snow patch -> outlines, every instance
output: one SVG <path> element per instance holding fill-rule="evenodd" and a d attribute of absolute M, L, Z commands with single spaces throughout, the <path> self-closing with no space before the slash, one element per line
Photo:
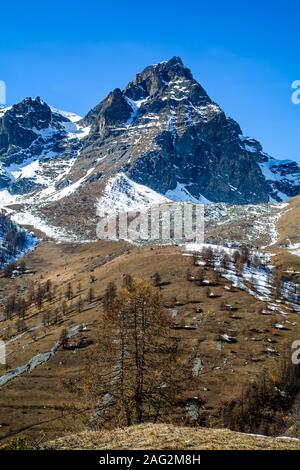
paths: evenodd
<path fill-rule="evenodd" d="M 177 182 L 176 188 L 173 190 L 168 190 L 165 194 L 165 196 L 173 201 L 180 202 L 193 202 L 199 204 L 210 204 L 211 202 L 203 196 L 201 195 L 197 198 L 191 195 L 184 184 Z"/>
<path fill-rule="evenodd" d="M 108 181 L 102 197 L 97 201 L 97 212 L 98 216 L 103 217 L 107 215 L 114 214 L 117 212 L 122 212 L 144 210 L 152 206 L 168 202 L 170 202 L 170 200 L 156 192 L 145 186 L 135 182 L 122 173 L 119 173 Z"/>
<path fill-rule="evenodd" d="M 74 236 L 72 240 L 72 236 L 60 228 L 48 225 L 46 221 L 45 221 L 40 217 L 31 213 L 32 212 L 28 212 L 22 211 L 24 212 L 16 212 L 12 213 L 11 218 L 12 220 L 21 225 L 28 225 L 33 227 L 38 230 L 42 231 L 45 235 L 59 242 L 63 241 L 75 241 Z"/>

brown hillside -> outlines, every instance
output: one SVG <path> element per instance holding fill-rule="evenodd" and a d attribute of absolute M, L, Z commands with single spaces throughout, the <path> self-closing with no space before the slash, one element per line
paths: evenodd
<path fill-rule="evenodd" d="M 46 443 L 45 448 L 57 449 L 61 450 L 68 449 L 84 449 L 88 450 L 97 449 L 144 450 L 148 449 L 155 450 L 300 450 L 300 440 L 296 440 L 287 438 L 271 438 L 244 434 L 230 431 L 226 429 L 211 429 L 199 428 L 177 427 L 171 425 L 161 424 L 147 424 L 120 429 L 120 428 L 111 431 L 83 432 L 78 434 L 74 434 Z"/>
<path fill-rule="evenodd" d="M 36 354 L 49 351 L 57 340 L 63 328 L 69 325 L 87 323 L 87 328 L 84 334 L 91 341 L 102 322 L 102 298 L 107 282 L 114 281 L 121 286 L 124 273 L 150 280 L 154 273 L 159 272 L 163 283 L 161 290 L 164 306 L 174 319 L 177 329 L 173 331 L 178 338 L 182 356 L 189 378 L 194 358 L 200 357 L 204 366 L 203 371 L 192 379 L 188 379 L 183 384 L 185 392 L 178 397 L 181 403 L 181 409 L 174 409 L 174 413 L 165 417 L 164 421 L 175 422 L 195 423 L 195 411 L 201 424 L 211 427 L 223 425 L 224 414 L 229 410 L 228 405 L 238 399 L 250 384 L 256 383 L 265 369 L 274 379 L 281 366 L 281 359 L 286 353 L 290 354 L 290 343 L 300 335 L 297 314 L 290 312 L 289 317 L 295 326 L 284 331 L 273 331 L 272 324 L 278 315 L 265 316 L 257 313 L 265 304 L 240 289 L 228 289 L 231 283 L 222 278 L 213 289 L 215 297 L 207 298 L 207 287 L 188 281 L 186 273 L 189 268 L 195 277 L 199 268 L 193 266 L 193 256 L 183 256 L 183 249 L 179 247 L 134 247 L 125 243 L 110 243 L 102 242 L 78 245 L 42 242 L 36 250 L 25 258 L 28 268 L 35 273 L 22 275 L 12 279 L 1 278 L 2 299 L 14 292 L 20 295 L 26 294 L 33 280 L 35 286 L 50 279 L 55 287 L 55 296 L 51 301 L 45 300 L 39 310 L 34 304 L 26 313 L 26 329 L 21 333 L 16 330 L 16 317 L 9 321 L 1 320 L 0 327 L 3 337 L 11 329 L 8 347 L 9 367 L 13 368 L 24 364 Z M 85 429 L 86 410 L 67 385 L 81 376 L 86 351 L 89 346 L 75 350 L 61 349 L 47 362 L 9 382 L 0 389 L 0 438 L 8 438 L 23 433 L 37 437 L 45 435 L 49 438 L 63 434 L 67 431 Z M 68 282 L 71 282 L 74 296 L 68 304 L 69 309 L 66 314 L 60 314 L 61 302 L 66 293 Z M 224 332 L 235 333 L 238 342 L 232 344 L 223 343 L 221 350 L 217 342 L 219 335 Z M 51 315 L 59 314 L 59 318 L 46 326 L 42 323 L 47 312 Z M 92 276 L 95 299 L 89 304 L 86 299 Z M 205 267 L 206 280 L 213 280 L 214 274 L 211 268 Z M 236 310 L 231 312 L 223 308 L 224 303 L 234 305 Z M 79 297 L 84 300 L 81 312 L 76 308 Z M 36 328 L 34 338 L 28 329 Z M 6 372 L 2 366 L 1 375 Z M 119 425 L 117 421 L 110 426 Z"/>

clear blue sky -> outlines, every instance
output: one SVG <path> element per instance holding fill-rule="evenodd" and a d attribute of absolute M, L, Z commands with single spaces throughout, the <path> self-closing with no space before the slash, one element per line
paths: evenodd
<path fill-rule="evenodd" d="M 299 53 L 300 5 L 293 1 L 268 1 L 264 0 L 240 1 L 221 0 L 207 1 L 187 0 L 113 1 L 89 0 L 83 1 L 55 0 L 49 1 L 14 1 L 0 4 L 0 79 L 7 82 L 7 103 L 12 104 L 28 96 L 40 96 L 54 106 L 83 115 L 112 89 L 116 87 L 123 88 L 130 79 L 145 66 L 179 55 L 211 97 L 222 106 L 226 113 L 239 122 L 245 134 L 258 138 L 262 143 L 266 151 L 276 157 L 300 159 L 300 106 L 291 104 L 291 83 L 300 78 Z"/>

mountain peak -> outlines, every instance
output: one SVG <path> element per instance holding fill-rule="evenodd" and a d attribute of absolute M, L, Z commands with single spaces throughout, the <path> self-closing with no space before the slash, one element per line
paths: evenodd
<path fill-rule="evenodd" d="M 174 56 L 166 63 L 169 65 L 178 64 L 183 66 L 183 62 L 181 58 L 178 56 Z"/>
<path fill-rule="evenodd" d="M 177 198 L 187 194 L 200 201 L 204 196 L 207 200 L 233 203 L 249 203 L 266 202 L 270 199 L 281 200 L 284 195 L 294 195 L 300 191 L 300 170 L 297 164 L 293 168 L 290 162 L 286 168 L 282 162 L 269 162 L 260 145 L 242 137 L 242 132 L 237 122 L 226 116 L 222 109 L 212 101 L 200 84 L 194 79 L 190 69 L 186 67 L 180 57 L 174 55 L 169 60 L 147 66 L 123 90 L 115 89 L 83 119 L 83 124 L 92 126 L 89 142 L 88 152 L 93 151 L 101 163 L 98 169 L 101 174 L 113 171 L 123 173 L 134 181 L 162 194 Z M 110 159 L 106 158 L 109 150 Z"/>
<path fill-rule="evenodd" d="M 181 58 L 177 56 L 173 57 L 167 61 L 162 62 L 153 67 L 160 69 L 160 70 L 164 72 L 165 72 L 170 75 L 173 79 L 177 76 L 178 77 L 182 77 L 193 80 L 193 78 L 192 74 L 189 68 L 185 67 Z"/>
<path fill-rule="evenodd" d="M 48 106 L 46 102 L 39 97 L 41 96 L 38 96 L 34 98 L 32 97 L 26 97 L 21 101 L 18 103 L 13 106 L 15 107 L 24 105 L 35 106 Z"/>
<path fill-rule="evenodd" d="M 191 106 L 206 106 L 212 103 L 208 95 L 198 82 L 194 79 L 190 70 L 183 63 L 180 57 L 175 56 L 167 61 L 152 65 L 147 66 L 142 72 L 138 73 L 135 77 L 126 87 L 122 92 L 118 87 L 110 92 L 107 97 L 90 111 L 81 122 L 82 125 L 92 126 L 93 132 L 90 136 L 103 138 L 103 136 L 108 134 L 114 125 L 123 124 L 130 125 L 146 111 L 153 111 L 158 112 L 169 106 L 179 106 L 185 104 Z"/>
<path fill-rule="evenodd" d="M 170 82 L 180 79 L 184 79 L 193 81 L 193 77 L 191 71 L 183 65 L 181 58 L 174 56 L 169 60 L 148 66 L 141 72 L 136 75 L 134 79 L 127 86 L 124 91 L 127 97 L 134 100 L 144 99 L 149 96 L 153 96 L 166 88 Z"/>

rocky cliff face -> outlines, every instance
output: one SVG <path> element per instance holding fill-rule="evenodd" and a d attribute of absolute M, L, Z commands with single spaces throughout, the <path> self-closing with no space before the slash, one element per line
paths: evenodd
<path fill-rule="evenodd" d="M 142 202 L 143 206 L 162 197 L 168 200 L 190 200 L 194 202 L 223 202 L 233 204 L 253 204 L 280 201 L 300 193 L 300 169 L 298 163 L 288 160 L 276 160 L 264 153 L 261 144 L 255 140 L 244 136 L 238 124 L 226 114 L 207 94 L 177 56 L 168 61 L 150 66 L 137 75 L 123 90 L 115 89 L 83 119 L 70 114 L 55 110 L 38 98 L 34 100 L 28 98 L 18 105 L 0 111 L 0 200 L 2 204 L 20 202 L 20 198 L 32 207 L 37 207 L 51 218 L 71 227 L 79 225 L 79 219 L 95 213 L 97 204 L 114 211 L 118 200 L 122 208 Z"/>
<path fill-rule="evenodd" d="M 90 112 L 82 122 L 86 125 L 91 125 L 92 129 L 86 150 L 82 152 L 82 156 L 94 154 L 98 158 L 98 169 L 105 174 L 112 171 L 124 173 L 135 181 L 171 198 L 194 198 L 200 201 L 207 200 L 214 202 L 221 201 L 229 203 L 256 203 L 278 200 L 300 193 L 300 168 L 295 162 L 274 160 L 264 153 L 261 146 L 257 141 L 243 137 L 241 129 L 235 121 L 225 115 L 222 109 L 210 99 L 204 89 L 194 80 L 190 70 L 184 67 L 180 58 L 174 57 L 169 61 L 148 67 L 122 90 L 116 89 L 107 98 Z"/>

